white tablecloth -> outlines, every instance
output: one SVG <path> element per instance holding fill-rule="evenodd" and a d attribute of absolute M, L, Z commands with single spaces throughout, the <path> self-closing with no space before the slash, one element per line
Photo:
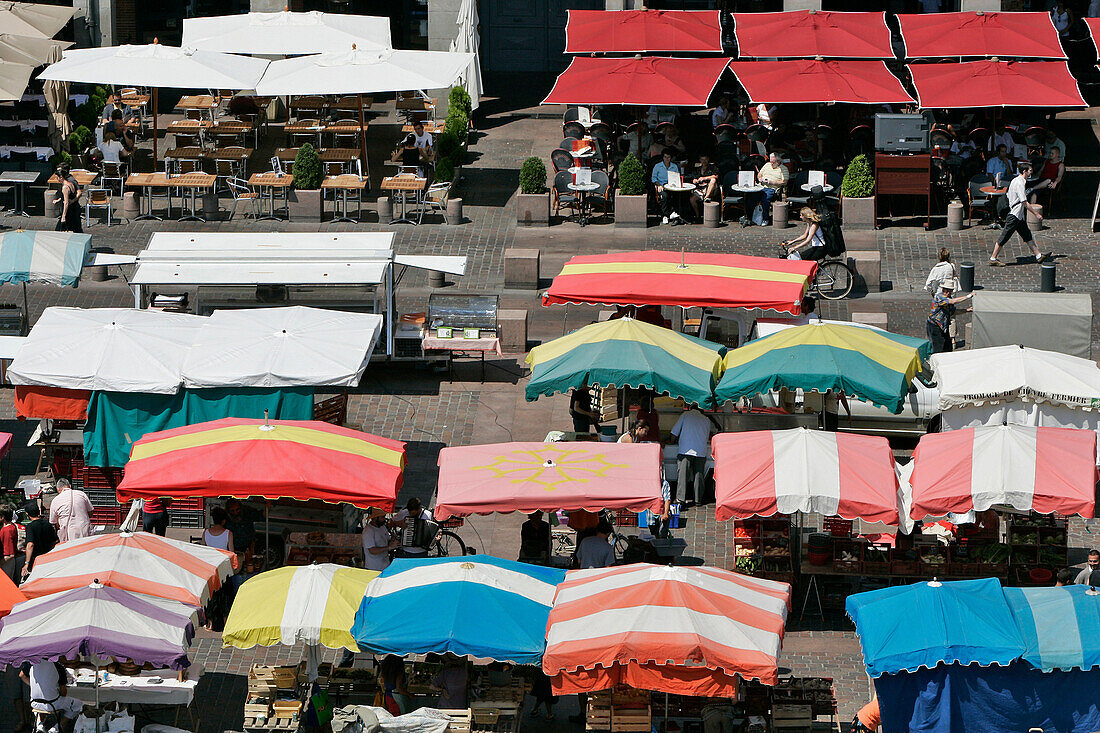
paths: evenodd
<path fill-rule="evenodd" d="M 99 689 L 99 703 L 114 702 L 129 704 L 170 705 L 190 705 L 194 698 L 196 685 L 203 672 L 202 664 L 193 664 L 187 671 L 187 679 L 180 683 L 177 672 L 170 670 L 159 670 L 143 671 L 140 675 L 132 677 L 111 674 L 106 682 L 101 682 Z M 85 703 L 94 703 L 96 699 L 96 689 L 92 686 L 70 684 L 67 695 Z M 149 680 L 157 676 L 163 680 L 160 684 L 152 684 Z M 86 668 L 82 677 L 91 680 L 90 668 Z"/>
<path fill-rule="evenodd" d="M 39 160 L 48 160 L 54 153 L 53 148 L 41 146 L 36 147 L 26 146 L 0 146 L 0 158 L 9 158 L 12 152 L 23 153 L 34 152 Z"/>

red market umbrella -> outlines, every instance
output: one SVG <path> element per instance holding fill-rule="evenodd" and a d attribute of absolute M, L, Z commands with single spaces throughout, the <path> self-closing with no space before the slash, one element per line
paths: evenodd
<path fill-rule="evenodd" d="M 733 13 L 739 58 L 784 58 L 807 57 L 885 59 L 894 59 L 889 28 L 885 25 L 885 12 L 831 12 L 818 10 L 759 13 Z"/>
<path fill-rule="evenodd" d="M 708 98 L 718 82 L 728 62 L 728 58 L 671 58 L 667 57 L 623 58 L 576 57 L 559 77 L 543 104 L 564 104 L 662 106 L 706 106 Z"/>
<path fill-rule="evenodd" d="M 124 477 L 117 490 L 119 500 L 161 497 L 177 498 L 222 496 L 307 499 L 318 499 L 332 503 L 346 502 L 361 508 L 376 507 L 392 511 L 402 481 L 405 458 L 405 443 L 322 422 L 312 421 L 274 421 L 229 418 L 147 434 L 134 444 Z"/>
<path fill-rule="evenodd" d="M 1022 511 L 1094 517 L 1096 476 L 1096 434 L 1093 430 L 1015 425 L 1001 425 L 970 428 L 927 434 L 921 438 L 913 455 L 911 517 L 919 522 L 926 517 L 986 510 L 994 506 L 1007 506 Z"/>
<path fill-rule="evenodd" d="M 27 600 L 25 596 L 5 573 L 0 573 L 0 618 L 2 618 L 11 612 L 14 605 Z"/>
<path fill-rule="evenodd" d="M 1057 31 L 1048 13 L 1042 12 L 966 12 L 917 14 L 898 14 L 906 58 L 968 57 L 966 56 L 1066 59 Z"/>
<path fill-rule="evenodd" d="M 736 518 L 805 512 L 898 525 L 898 482 L 892 452 L 886 438 L 797 428 L 787 430 L 722 433 L 712 439 L 717 520 L 721 521 Z"/>
<path fill-rule="evenodd" d="M 684 307 L 760 308 L 800 315 L 802 300 L 816 270 L 816 263 L 740 255 L 689 253 L 648 250 L 602 255 L 580 255 L 569 260 L 543 296 L 543 305 L 579 303 L 586 304 L 639 306 L 648 305 L 676 305 Z"/>
<path fill-rule="evenodd" d="M 963 63 L 909 64 L 920 107 L 925 109 L 999 107 L 1019 106 L 1024 107 L 1086 107 L 1076 82 L 1070 73 L 1066 62 L 1025 62 L 984 60 Z"/>
<path fill-rule="evenodd" d="M 1100 44 L 1097 43 L 1097 39 L 1100 34 L 1100 18 L 1084 18 L 1091 36 L 1098 49 L 1100 49 Z"/>
<path fill-rule="evenodd" d="M 824 103 L 907 104 L 914 101 L 882 61 L 812 60 L 788 60 L 784 61 L 734 61 L 728 65 L 754 103 Z"/>
<path fill-rule="evenodd" d="M 699 11 L 631 10 L 614 11 L 568 10 L 565 53 L 632 53 L 659 52 L 682 53 L 722 53 L 721 27 L 718 10 Z"/>

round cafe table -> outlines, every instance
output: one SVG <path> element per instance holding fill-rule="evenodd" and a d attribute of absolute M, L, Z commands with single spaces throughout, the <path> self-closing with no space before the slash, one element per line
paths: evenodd
<path fill-rule="evenodd" d="M 994 186 L 990 185 L 988 186 L 984 186 L 979 189 L 982 193 L 985 193 L 991 195 L 1003 195 L 1007 194 L 1008 187 L 1004 187 L 998 188 Z"/>
<path fill-rule="evenodd" d="M 587 194 L 600 188 L 600 184 L 595 182 L 583 183 L 574 183 L 572 182 L 567 185 L 569 189 L 578 193 L 578 206 L 579 210 L 578 217 L 578 223 L 583 227 L 588 223 L 586 214 Z"/>
<path fill-rule="evenodd" d="M 820 184 L 824 193 L 828 193 L 834 190 L 834 186 L 827 184 Z M 812 191 L 813 185 L 808 183 L 800 185 L 802 190 L 808 192 Z"/>
<path fill-rule="evenodd" d="M 677 203 L 682 205 L 683 201 L 682 197 L 685 194 L 695 190 L 697 188 L 694 184 L 686 182 L 682 182 L 682 185 L 676 186 L 665 185 L 664 189 L 672 193 L 676 194 L 678 199 Z M 677 204 L 673 210 L 675 211 L 683 207 Z"/>

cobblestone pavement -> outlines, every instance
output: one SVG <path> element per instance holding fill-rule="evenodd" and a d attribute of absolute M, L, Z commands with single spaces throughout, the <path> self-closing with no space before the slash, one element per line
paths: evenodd
<path fill-rule="evenodd" d="M 583 229 L 569 222 L 542 229 L 516 229 L 513 197 L 519 163 L 529 155 L 542 155 L 557 144 L 561 131 L 554 111 L 503 110 L 485 118 L 471 145 L 473 162 L 463 168 L 466 223 L 448 227 L 436 215 L 418 227 L 380 225 L 372 212 L 362 225 L 218 221 L 204 224 L 148 221 L 92 227 L 93 245 L 133 255 L 142 249 L 153 231 L 394 231 L 397 252 L 467 256 L 468 274 L 448 286 L 452 291 L 498 293 L 503 307 L 528 309 L 530 341 L 548 340 L 594 320 L 600 309 L 580 306 L 541 308 L 535 293 L 503 288 L 503 251 L 509 247 L 537 247 L 542 251 L 541 272 L 545 281 L 573 254 L 652 248 L 775 256 L 777 241 L 794 233 L 733 226 L 710 229 L 694 226 L 622 230 L 601 221 Z M 349 422 L 367 431 L 409 442 L 409 465 L 400 502 L 413 495 L 429 501 L 435 489 L 437 452 L 444 446 L 515 440 L 540 440 L 550 428 L 566 424 L 566 399 L 560 396 L 528 404 L 523 397 L 522 354 L 489 361 L 484 382 L 473 365 L 460 364 L 452 377 L 406 366 L 374 366 L 349 401 Z M 893 226 L 876 233 L 884 291 L 821 306 L 825 317 L 847 319 L 855 310 L 886 312 L 891 331 L 922 336 L 927 304 L 923 281 L 939 247 L 950 247 L 957 261 L 977 261 L 977 284 L 987 289 L 1038 290 L 1039 267 L 1023 263 L 997 270 L 982 265 L 997 233 L 975 228 L 950 233 L 941 228 L 926 232 L 918 226 Z M 831 676 L 836 680 L 842 719 L 848 719 L 869 693 L 857 642 L 843 616 L 828 608 L 825 621 L 799 621 L 802 597 L 796 597 L 781 664 L 795 674 Z M 226 650 L 217 635 L 202 633 L 194 646 L 194 658 L 207 668 L 197 696 L 204 733 L 238 729 L 247 668 L 252 662 L 287 663 L 301 659 L 300 648 Z M 1042 247 L 1055 250 L 1060 285 L 1071 292 L 1097 293 L 1096 239 L 1084 218 L 1057 218 L 1039 236 Z M 126 307 L 132 298 L 123 277 L 102 283 L 83 282 L 74 290 L 34 284 L 28 290 L 32 321 L 48 306 Z M 711 507 L 703 506 L 685 513 L 686 526 L 677 533 L 688 542 L 687 555 L 712 565 L 729 567 L 732 524 L 716 522 Z M 515 557 L 520 519 L 512 514 L 472 518 L 460 532 L 469 546 L 482 553 Z M 424 274 L 409 270 L 402 283 L 399 304 L 420 309 L 430 291 Z M 1069 209 L 1082 214 L 1090 207 L 1094 173 L 1079 173 Z M 26 435 L 30 427 L 15 422 L 10 392 L 0 393 L 0 428 Z M 38 218 L 16 220 L 0 218 L 0 227 L 52 228 L 53 222 Z M 36 458 L 30 450 L 18 448 L 7 476 L 23 471 Z M 1082 549 L 1094 542 L 1080 521 L 1074 524 L 1071 543 Z M 22 295 L 13 285 L 0 286 L 0 301 L 20 303 Z M 574 701 L 563 701 L 556 724 L 541 729 L 567 730 L 564 719 Z M 12 717 L 0 714 L 0 733 L 10 731 Z"/>

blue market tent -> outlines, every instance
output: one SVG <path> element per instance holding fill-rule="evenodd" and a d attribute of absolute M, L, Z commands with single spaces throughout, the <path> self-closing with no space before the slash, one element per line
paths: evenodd
<path fill-rule="evenodd" d="M 474 556 L 394 560 L 368 587 L 351 630 L 361 650 L 382 654 L 405 654 L 450 653 L 475 659 L 539 665 L 545 650 L 547 621 L 557 585 L 563 581 L 566 571 L 480 555 Z"/>

